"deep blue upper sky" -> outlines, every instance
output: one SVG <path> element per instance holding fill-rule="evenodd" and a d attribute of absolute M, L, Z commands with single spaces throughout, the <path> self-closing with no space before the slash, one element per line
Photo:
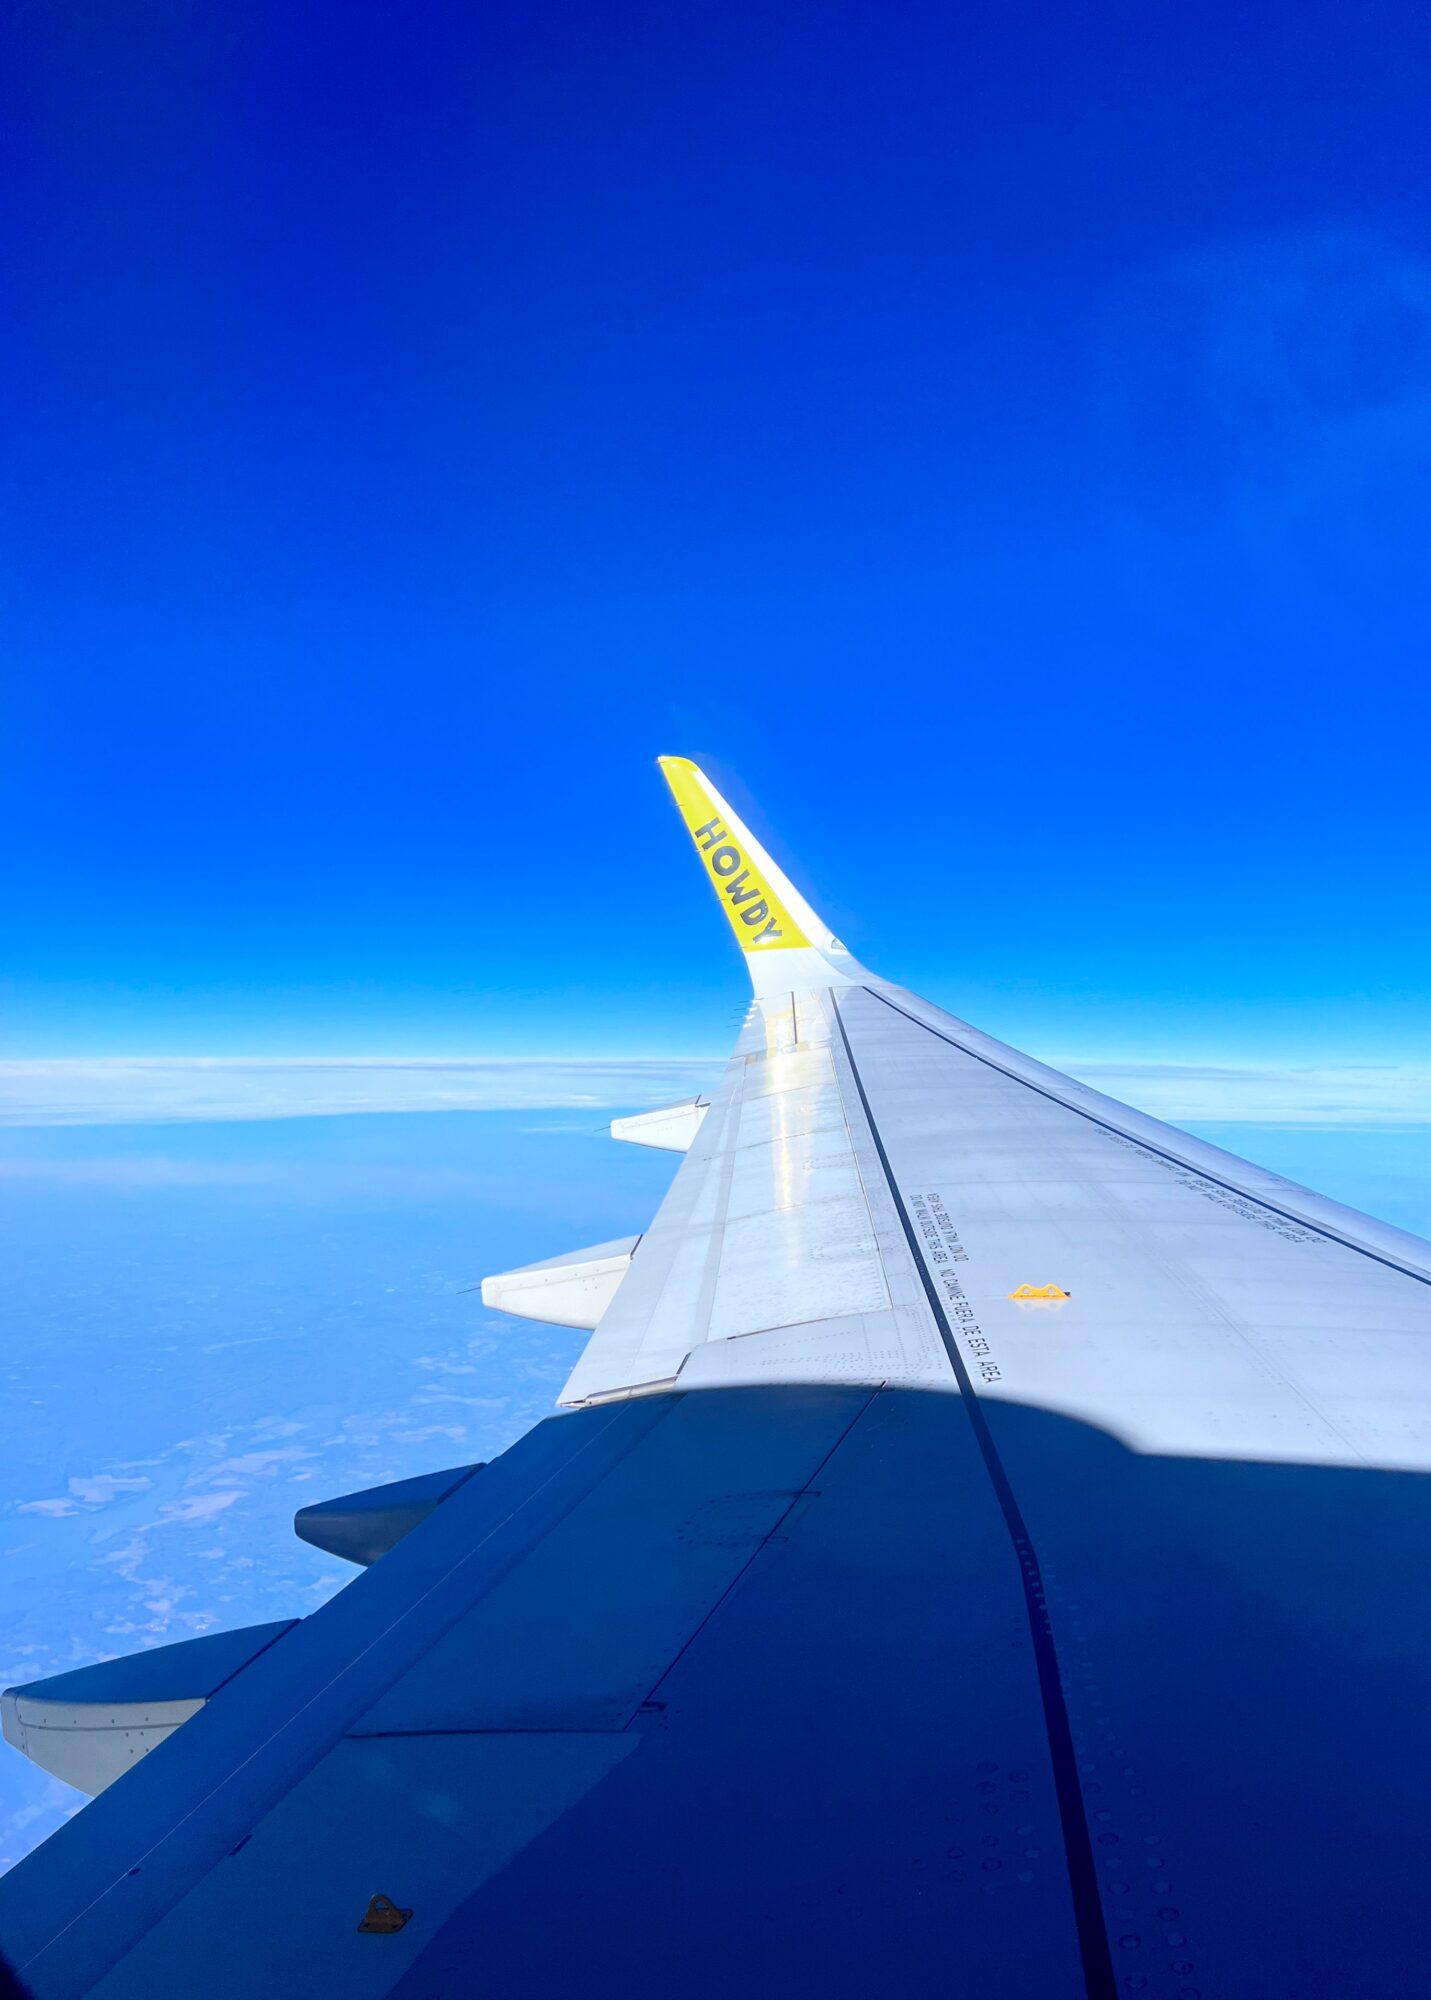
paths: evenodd
<path fill-rule="evenodd" d="M 741 778 L 834 927 L 873 965 L 1039 1051 L 1405 1055 L 1428 1028 L 1426 659 L 1431 627 L 1431 147 L 1426 116 L 1431 14 L 1409 4 L 985 6 L 208 6 L 22 8 L 9 29 L 6 630 L 4 1052 L 722 1050 L 743 980 L 650 761 L 674 749 Z"/>

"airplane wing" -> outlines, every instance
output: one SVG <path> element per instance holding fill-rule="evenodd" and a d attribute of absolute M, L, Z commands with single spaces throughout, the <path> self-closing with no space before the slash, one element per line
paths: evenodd
<path fill-rule="evenodd" d="M 171 1996 L 731 1995 L 1264 1996 L 1301 2000 L 1424 1990 L 1431 1937 L 1422 1872 L 1430 1845 L 1431 1247 L 1114 1103 L 867 972 L 841 946 L 699 769 L 663 759 L 673 794 L 751 973 L 755 1003 L 712 1098 L 618 1122 L 619 1136 L 685 1155 L 647 1232 L 487 1280 L 488 1302 L 593 1331 L 554 1415 L 494 1462 L 307 1509 L 299 1531 L 365 1566 L 348 1588 L 306 1619 L 11 1690 L 6 1735 L 106 1788 L 0 1885 L 0 1939 L 37 2000 Z"/>

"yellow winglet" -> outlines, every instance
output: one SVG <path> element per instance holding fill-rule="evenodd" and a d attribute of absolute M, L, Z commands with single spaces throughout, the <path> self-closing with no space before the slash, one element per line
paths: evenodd
<path fill-rule="evenodd" d="M 691 760 L 664 756 L 658 761 L 707 873 L 743 951 L 753 954 L 810 946 L 817 920 L 746 828 Z"/>

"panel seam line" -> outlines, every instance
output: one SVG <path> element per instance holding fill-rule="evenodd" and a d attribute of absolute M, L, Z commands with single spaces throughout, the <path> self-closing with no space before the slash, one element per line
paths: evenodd
<path fill-rule="evenodd" d="M 836 996 L 831 992 L 831 1003 L 860 1103 L 923 1288 L 959 1384 L 960 1396 L 1018 1562 L 1057 1799 L 1087 2000 L 1112 2000 L 1117 1989 L 1067 1708 L 1038 1557 L 954 1333 L 930 1275 L 871 1110 Z"/>
<path fill-rule="evenodd" d="M 760 1556 L 771 1544 L 802 1499 L 811 1492 L 814 1484 L 870 1407 L 884 1383 L 871 1386 L 838 1435 L 790 1498 L 788 1503 L 739 1568 L 649 1688 L 618 1733 L 629 1730 L 636 1717 L 655 1696 Z M 700 1393 L 686 1391 L 681 1394 Z"/>

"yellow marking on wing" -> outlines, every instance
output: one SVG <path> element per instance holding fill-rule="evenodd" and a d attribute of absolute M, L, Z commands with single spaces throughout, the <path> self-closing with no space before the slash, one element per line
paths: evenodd
<path fill-rule="evenodd" d="M 748 953 L 808 946 L 809 940 L 747 851 L 743 838 L 730 829 L 724 817 L 706 792 L 697 768 L 686 758 L 664 757 L 658 760 L 698 853 L 740 945 Z"/>

